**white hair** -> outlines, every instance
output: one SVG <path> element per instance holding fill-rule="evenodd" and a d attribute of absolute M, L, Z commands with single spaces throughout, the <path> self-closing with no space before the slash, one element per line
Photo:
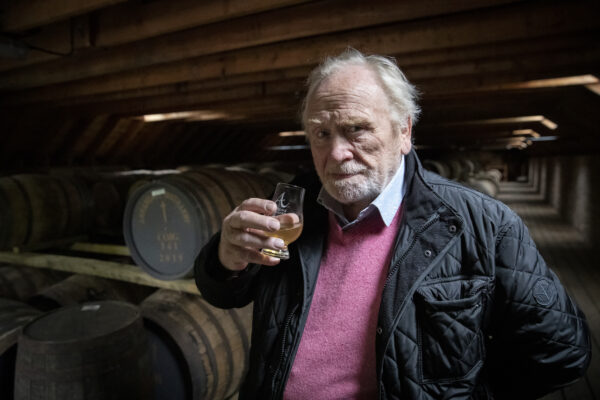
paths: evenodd
<path fill-rule="evenodd" d="M 337 71 L 347 66 L 362 65 L 368 67 L 374 72 L 387 96 L 391 111 L 390 119 L 402 129 L 406 128 L 407 117 L 410 116 L 411 123 L 414 125 L 418 119 L 421 110 L 417 103 L 418 91 L 408 80 L 398 66 L 393 58 L 376 55 L 365 56 L 358 50 L 349 48 L 340 55 L 328 58 L 311 72 L 306 82 L 308 89 L 301 108 L 301 118 L 303 126 L 306 127 L 306 119 L 307 105 L 314 92 L 324 80 Z"/>

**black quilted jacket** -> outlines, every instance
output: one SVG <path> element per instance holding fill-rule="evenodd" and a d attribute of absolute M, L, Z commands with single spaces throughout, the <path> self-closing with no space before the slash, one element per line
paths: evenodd
<path fill-rule="evenodd" d="M 407 155 L 407 191 L 403 206 L 403 217 L 382 298 L 376 334 L 377 373 L 380 399 L 509 399 L 534 398 L 572 382 L 583 375 L 590 361 L 589 334 L 585 318 L 541 257 L 520 218 L 502 203 L 422 169 L 416 154 Z M 305 227 L 301 238 L 290 246 L 292 258 L 275 267 L 252 266 L 238 278 L 231 279 L 216 258 L 218 235 L 205 247 L 197 259 L 195 271 L 196 282 L 203 296 L 214 305 L 223 308 L 240 307 L 254 301 L 254 317 L 249 371 L 240 391 L 240 399 L 281 399 L 307 317 L 317 277 L 327 225 L 326 211 L 315 200 L 321 186 L 315 176 L 297 181 L 308 190 L 305 205 Z"/>

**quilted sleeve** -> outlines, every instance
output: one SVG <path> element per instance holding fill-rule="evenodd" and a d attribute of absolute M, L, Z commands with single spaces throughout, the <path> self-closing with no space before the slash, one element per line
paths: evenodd
<path fill-rule="evenodd" d="M 196 285 L 204 298 L 211 304 L 216 307 L 223 308 L 237 308 L 242 307 L 250 303 L 253 299 L 253 283 L 261 266 L 252 264 L 238 276 L 233 276 L 220 262 L 218 258 L 218 245 L 220 237 L 220 231 L 203 247 L 195 262 L 194 271 Z"/>
<path fill-rule="evenodd" d="M 555 274 L 548 267 L 536 247 L 521 219 L 513 214 L 509 222 L 503 226 L 496 244 L 496 291 L 492 321 L 492 330 L 489 339 L 488 353 L 489 377 L 497 398 L 535 398 L 573 382 L 584 375 L 591 357 L 589 332 L 585 316 L 568 294 Z"/>

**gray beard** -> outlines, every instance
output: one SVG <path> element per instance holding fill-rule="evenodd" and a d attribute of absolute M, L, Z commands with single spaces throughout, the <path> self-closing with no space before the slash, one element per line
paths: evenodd
<path fill-rule="evenodd" d="M 362 175 L 360 182 L 325 181 L 324 186 L 327 192 L 335 199 L 342 204 L 346 205 L 361 202 L 371 203 L 381 192 L 383 188 L 381 184 L 368 173 L 368 175 Z"/>

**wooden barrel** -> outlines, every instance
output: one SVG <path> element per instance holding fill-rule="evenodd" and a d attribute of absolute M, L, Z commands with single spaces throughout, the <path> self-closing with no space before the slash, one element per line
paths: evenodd
<path fill-rule="evenodd" d="M 492 168 L 494 169 L 489 169 L 484 172 L 495 181 L 495 182 L 500 183 L 503 175 L 501 171 L 498 169 Z"/>
<path fill-rule="evenodd" d="M 21 302 L 2 298 L 0 301 L 0 394 L 2 394 L 2 398 L 13 399 L 14 381 L 14 376 L 17 348 L 17 340 L 22 327 L 34 318 L 41 314 L 41 312 L 26 304 Z"/>
<path fill-rule="evenodd" d="M 439 175 L 448 178 L 450 178 L 451 172 L 449 167 L 445 164 L 443 162 L 429 159 L 427 159 L 423 161 L 423 167 L 428 170 L 438 174 Z"/>
<path fill-rule="evenodd" d="M 463 166 L 463 178 L 469 177 L 474 175 L 478 170 L 477 166 L 475 161 L 474 161 L 470 159 L 464 158 L 460 160 Z"/>
<path fill-rule="evenodd" d="M 52 310 L 64 306 L 73 305 L 90 301 L 113 300 L 123 301 L 138 304 L 146 297 L 156 290 L 149 287 L 91 276 L 85 275 L 74 275 L 46 288 L 28 299 L 27 303 L 41 310 L 46 311 Z"/>
<path fill-rule="evenodd" d="M 29 174 L 22 174 L 0 178 L 0 222 L 0 248 L 6 249 L 15 246 L 36 244 L 54 240 L 73 237 L 87 233 L 90 227 L 91 196 L 85 185 L 72 178 L 56 176 Z"/>
<path fill-rule="evenodd" d="M 445 166 L 446 164 L 449 168 L 449 178 L 458 181 L 463 180 L 464 170 L 459 160 L 453 158 L 451 159 L 445 160 Z"/>
<path fill-rule="evenodd" d="M 166 290 L 159 290 L 143 302 L 141 306 L 147 330 L 152 333 L 150 344 L 156 385 L 156 399 L 183 400 L 191 399 L 195 400 L 224 399 L 235 393 L 247 371 L 251 330 L 252 310 L 251 305 L 241 309 L 222 310 L 211 306 L 199 296 Z M 174 371 L 181 375 L 173 376 Z M 182 383 L 188 386 L 181 389 Z"/>
<path fill-rule="evenodd" d="M 469 179 L 464 183 L 468 186 L 492 197 L 496 197 L 498 193 L 499 189 L 499 184 L 491 177 L 484 175 L 478 175 Z"/>
<path fill-rule="evenodd" d="M 139 181 L 147 181 L 167 174 L 180 173 L 176 170 L 155 170 L 137 169 L 133 170 L 125 167 L 116 166 L 107 168 L 97 167 L 82 167 L 53 170 L 53 175 L 75 180 L 82 183 L 89 189 L 92 207 L 90 211 L 91 221 L 90 235 L 102 238 L 106 236 L 113 238 L 122 239 L 122 223 L 124 210 L 130 190 Z"/>
<path fill-rule="evenodd" d="M 56 283 L 65 278 L 67 274 L 49 270 L 20 266 L 0 265 L 0 297 L 16 300 L 24 300 L 34 295 L 43 289 Z"/>
<path fill-rule="evenodd" d="M 152 373 L 147 341 L 140 312 L 136 306 L 123 302 L 103 301 L 65 307 L 38 317 L 24 326 L 18 342 L 15 377 L 15 400 L 40 400 L 128 399 L 151 399 L 153 395 Z"/>
<path fill-rule="evenodd" d="M 140 174 L 138 175 L 117 175 L 108 177 L 104 176 L 90 185 L 94 202 L 94 206 L 93 213 L 94 217 L 93 226 L 93 232 L 101 235 L 116 236 L 123 237 L 123 219 L 124 211 L 129 197 L 140 187 L 149 183 L 158 177 L 151 174 L 144 175 Z"/>
<path fill-rule="evenodd" d="M 189 275 L 193 268 L 194 261 L 202 246 L 220 229 L 223 218 L 245 199 L 251 197 L 265 197 L 275 188 L 269 181 L 257 174 L 247 172 L 205 168 L 163 178 L 140 187 L 130 198 L 125 209 L 123 228 L 126 243 L 136 264 L 151 275 L 159 279 L 169 280 L 181 278 Z"/>

